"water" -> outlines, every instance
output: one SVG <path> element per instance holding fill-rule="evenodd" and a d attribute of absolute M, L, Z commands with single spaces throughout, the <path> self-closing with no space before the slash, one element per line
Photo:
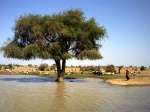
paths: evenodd
<path fill-rule="evenodd" d="M 0 112 L 150 112 L 150 86 L 121 86 L 111 85 L 106 83 L 99 79 L 94 79 L 90 78 L 84 79 L 68 79 L 63 83 L 56 83 L 54 78 L 43 78 L 35 76 L 17 75 L 0 75 Z"/>

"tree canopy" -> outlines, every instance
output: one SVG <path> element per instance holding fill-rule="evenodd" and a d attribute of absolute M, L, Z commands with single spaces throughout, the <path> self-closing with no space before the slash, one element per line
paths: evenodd
<path fill-rule="evenodd" d="M 105 69 L 105 72 L 115 72 L 115 68 L 114 65 L 110 64 L 112 65 L 107 65 Z"/>
<path fill-rule="evenodd" d="M 102 57 L 100 53 L 99 54 L 99 49 L 101 45 L 100 41 L 106 37 L 106 31 L 104 27 L 98 25 L 98 24 L 93 17 L 87 20 L 86 19 L 83 12 L 79 9 L 70 9 L 57 14 L 49 15 L 44 15 L 44 16 L 36 14 L 29 14 L 21 16 L 17 19 L 15 21 L 15 25 L 13 29 L 14 31 L 14 37 L 7 42 L 7 44 L 0 48 L 3 53 L 4 57 L 9 58 L 15 58 L 19 59 L 28 60 L 37 58 L 46 59 L 52 59 L 56 62 L 57 70 L 61 68 L 60 62 L 62 59 L 62 69 L 65 69 L 64 65 L 65 67 L 66 60 L 74 57 L 81 60 L 86 59 L 94 60 L 97 59 L 101 59 Z"/>

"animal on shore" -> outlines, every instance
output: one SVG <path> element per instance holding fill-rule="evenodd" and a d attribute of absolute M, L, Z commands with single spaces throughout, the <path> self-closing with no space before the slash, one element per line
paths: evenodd
<path fill-rule="evenodd" d="M 100 71 L 93 71 L 92 73 L 95 75 L 102 75 L 102 72 Z"/>

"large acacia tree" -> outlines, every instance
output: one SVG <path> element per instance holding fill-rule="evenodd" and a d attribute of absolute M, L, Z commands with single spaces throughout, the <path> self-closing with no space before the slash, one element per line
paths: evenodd
<path fill-rule="evenodd" d="M 45 16 L 40 15 L 30 14 L 21 16 L 17 19 L 15 21 L 15 25 L 13 29 L 14 30 L 14 34 L 13 38 L 8 41 L 5 45 L 1 47 L 1 51 L 3 52 L 4 57 L 9 58 L 13 58 L 17 59 L 28 60 L 37 58 L 46 59 L 51 59 L 55 61 L 57 69 L 57 77 L 56 81 L 63 81 L 65 72 L 66 60 L 74 57 L 81 60 L 86 59 L 94 60 L 97 59 L 101 59 L 102 57 L 100 53 L 99 54 L 99 49 L 101 46 L 100 41 L 106 37 L 106 32 L 105 28 L 98 25 L 98 24 L 93 17 L 87 20 L 86 19 L 83 12 L 79 9 L 70 9 L 57 14 L 49 15 L 43 15 Z"/>

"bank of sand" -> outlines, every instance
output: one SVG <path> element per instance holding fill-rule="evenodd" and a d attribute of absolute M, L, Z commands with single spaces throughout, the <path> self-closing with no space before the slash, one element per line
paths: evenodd
<path fill-rule="evenodd" d="M 126 79 L 111 79 L 104 81 L 111 84 L 119 85 L 128 86 L 150 86 L 150 77 L 140 77 L 138 78 L 134 78 L 132 79 L 131 77 L 131 79 L 127 81 Z"/>

